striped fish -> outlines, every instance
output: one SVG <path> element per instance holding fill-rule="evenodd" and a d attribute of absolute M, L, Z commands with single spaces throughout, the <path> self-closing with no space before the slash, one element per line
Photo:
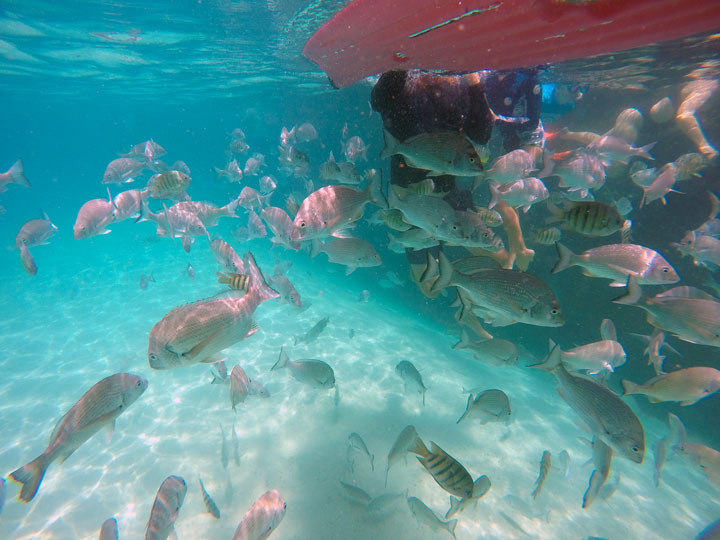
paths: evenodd
<path fill-rule="evenodd" d="M 549 203 L 548 207 L 553 214 L 551 221 L 563 221 L 564 228 L 589 236 L 608 236 L 622 229 L 624 221 L 615 208 L 604 203 L 591 201 L 574 204 L 569 210 L 565 211 Z"/>
<path fill-rule="evenodd" d="M 497 211 L 490 209 L 482 207 L 478 207 L 475 212 L 487 226 L 492 227 L 497 227 L 503 224 L 503 218 Z"/>
<path fill-rule="evenodd" d="M 183 502 L 187 491 L 187 486 L 185 480 L 181 477 L 172 475 L 166 478 L 162 483 L 156 495 L 146 528 L 145 540 L 166 540 L 170 537 L 176 537 L 174 525 Z"/>
<path fill-rule="evenodd" d="M 249 380 L 243 369 L 237 365 L 232 368 L 230 379 L 230 383 L 229 387 L 230 399 L 233 411 L 235 411 L 238 403 L 244 402 L 249 392 Z"/>
<path fill-rule="evenodd" d="M 551 468 L 551 453 L 546 450 L 543 453 L 541 458 L 539 475 L 536 481 L 535 486 L 531 494 L 534 499 L 539 495 L 542 489 L 543 484 Z"/>
<path fill-rule="evenodd" d="M 410 451 L 419 455 L 418 460 L 433 477 L 440 486 L 451 494 L 461 498 L 468 498 L 472 497 L 473 491 L 473 482 L 472 478 L 466 469 L 455 459 L 431 441 L 431 448 L 430 452 L 418 436 L 415 447 L 410 449 Z"/>
<path fill-rule="evenodd" d="M 540 244 L 545 245 L 552 245 L 559 241 L 562 234 L 560 230 L 556 227 L 552 227 L 548 228 L 535 231 L 533 237 L 533 241 Z"/>
<path fill-rule="evenodd" d="M 395 230 L 403 232 L 409 230 L 412 226 L 403 220 L 403 215 L 401 211 L 396 209 L 383 209 L 378 214 L 381 220 L 389 227 Z"/>
<path fill-rule="evenodd" d="M 147 185 L 151 197 L 157 199 L 168 199 L 185 192 L 189 185 L 191 178 L 182 172 L 172 170 L 163 173 L 157 174 L 151 177 Z"/>
<path fill-rule="evenodd" d="M 228 273 L 217 272 L 218 282 L 222 284 L 226 284 L 231 290 L 240 290 L 247 292 L 250 287 L 250 276 L 246 274 Z"/>
<path fill-rule="evenodd" d="M 199 482 L 203 501 L 206 509 L 209 514 L 211 514 L 214 518 L 219 519 L 220 517 L 220 512 L 218 507 L 212 498 L 208 493 L 205 488 L 201 478 L 199 478 Z"/>

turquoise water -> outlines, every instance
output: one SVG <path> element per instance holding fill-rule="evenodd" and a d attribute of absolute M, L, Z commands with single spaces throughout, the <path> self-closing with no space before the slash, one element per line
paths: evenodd
<path fill-rule="evenodd" d="M 111 443 L 99 432 L 64 462 L 51 465 L 36 497 L 26 505 L 15 499 L 19 488 L 8 479 L 0 521 L 0 539 L 95 539 L 104 519 L 116 517 L 121 538 L 142 538 L 157 488 L 168 475 L 184 476 L 189 489 L 175 525 L 179 539 L 229 539 L 251 504 L 266 490 L 277 489 L 287 502 L 287 512 L 272 539 L 427 539 L 451 536 L 419 525 L 403 500 L 406 495 L 418 497 L 441 516 L 449 509 L 448 496 L 410 455 L 391 467 L 385 487 L 386 457 L 399 431 L 412 423 L 427 445 L 432 440 L 465 465 L 473 478 L 485 473 L 493 484 L 486 496 L 458 517 L 457 539 L 551 538 L 690 539 L 718 516 L 717 489 L 689 462 L 676 455 L 665 464 L 660 488 L 653 484 L 653 444 L 667 433 L 667 412 L 677 414 L 687 426 L 688 439 L 720 449 L 717 396 L 686 408 L 674 403 L 649 404 L 643 396 L 625 398 L 644 424 L 647 451 L 642 466 L 616 456 L 608 483 L 619 480 L 615 493 L 583 511 L 581 504 L 592 468 L 585 434 L 548 373 L 516 367 L 493 368 L 453 348 L 461 333 L 450 306 L 455 291 L 431 300 L 423 296 L 409 278 L 406 258 L 387 249 L 387 228 L 369 221 L 376 208 L 370 204 L 353 234 L 371 242 L 382 256 L 383 266 L 357 269 L 351 276 L 324 256 L 273 248 L 266 237 L 241 244 L 230 233 L 248 220 L 244 210 L 209 231 L 231 243 L 238 253 L 252 252 L 263 272 L 271 275 L 276 260 L 293 262 L 286 274 L 308 307 L 304 311 L 271 299 L 256 310 L 258 333 L 224 351 L 229 368 L 236 363 L 270 390 L 270 399 L 250 398 L 233 413 L 225 385 L 213 385 L 206 364 L 155 372 L 147 363 L 149 329 L 174 307 L 222 292 L 215 275 L 219 268 L 204 237 L 197 238 L 188 254 L 177 239 L 157 238 L 152 222 L 112 224 L 110 234 L 75 241 L 71 228 L 84 201 L 108 196 L 101 178 L 108 162 L 150 137 L 167 149 L 166 163 L 182 160 L 191 168 L 191 198 L 226 205 L 247 184 L 257 189 L 258 175 L 233 185 L 217 180 L 213 167 L 225 167 L 230 131 L 241 127 L 252 152 L 265 154 L 263 173 L 276 176 L 278 187 L 271 204 L 282 207 L 287 193 L 308 194 L 303 179 L 287 178 L 276 170 L 281 128 L 312 122 L 320 139 L 299 144 L 308 155 L 315 189 L 323 185 L 317 170 L 331 151 L 340 158 L 343 126 L 369 144 L 368 161 L 357 168 L 389 170 L 378 154 L 383 147 L 381 118 L 368 107 L 372 80 L 334 91 L 322 73 L 299 55 L 305 41 L 343 2 L 222 2 L 176 3 L 77 2 L 63 10 L 48 2 L 8 2 L 0 5 L 0 120 L 0 171 L 22 158 L 31 189 L 12 185 L 0 197 L 0 260 L 0 474 L 5 476 L 43 452 L 56 421 L 97 381 L 116 372 L 132 372 L 147 378 L 150 387 L 118 420 Z M 659 166 L 696 149 L 676 126 L 656 127 L 647 117 L 648 109 L 666 94 L 676 99 L 689 73 L 715 56 L 714 39 L 700 38 L 554 67 L 542 75 L 546 83 L 586 85 L 584 97 L 571 109 L 546 102 L 543 116 L 549 133 L 562 127 L 604 134 L 622 109 L 636 106 L 647 118 L 636 146 L 658 141 L 653 153 Z M 530 245 L 537 252 L 529 270 L 553 287 L 568 321 L 559 329 L 518 324 L 490 330 L 521 347 L 524 358 L 543 359 L 550 338 L 567 348 L 597 340 L 601 319 L 612 318 L 629 359 L 607 382 L 618 393 L 622 378 L 642 382 L 654 375 L 634 334 L 652 332 L 642 310 L 610 303 L 621 291 L 571 269 L 551 275 L 557 257 L 553 246 Z M 706 191 L 719 189 L 717 160 L 698 177 L 678 184 L 679 193 L 637 211 L 641 191 L 627 180 L 627 170 L 613 172 L 601 194 L 633 201 L 633 241 L 663 252 L 687 285 L 702 287 L 711 273 L 670 246 L 705 221 L 710 208 Z M 464 411 L 468 388 L 501 389 L 511 398 L 511 423 L 455 423 Z M 291 359 L 317 358 L 334 367 L 338 390 L 314 390 L 292 379 L 286 371 L 270 371 L 283 345 Z M 20 226 L 46 212 L 59 231 L 47 244 L 30 248 L 39 272 L 26 275 L 13 244 Z M 665 369 L 717 364 L 718 349 L 667 338 L 681 355 L 668 354 Z M 372 498 L 387 493 L 403 495 L 379 517 L 346 497 L 339 479 L 362 487 Z M 543 450 L 571 455 L 570 475 L 553 468 L 537 501 L 530 498 Z M 394 370 L 399 360 L 411 360 L 420 371 L 427 388 L 425 406 L 419 394 L 407 393 Z M 707 138 L 720 145 L 717 94 L 697 112 Z M 349 466 L 347 447 L 350 432 L 360 433 L 375 458 L 374 471 L 359 452 Z M 222 429 L 230 442 L 233 426 L 238 436 L 239 463 L 221 464 Z M 563 241 L 575 251 L 601 245 L 607 240 L 563 233 Z M 222 511 L 219 521 L 206 514 L 198 486 L 198 475 Z M 305 334 L 323 316 L 331 321 L 312 343 L 294 345 L 293 336 Z M 539 207 L 520 217 L 525 232 L 542 225 L 547 213 Z M 147 172 L 135 183 L 111 187 L 113 193 L 146 185 Z M 142 291 L 138 280 L 152 271 L 155 281 Z M 631 59 L 647 58 L 632 72 L 625 68 Z"/>

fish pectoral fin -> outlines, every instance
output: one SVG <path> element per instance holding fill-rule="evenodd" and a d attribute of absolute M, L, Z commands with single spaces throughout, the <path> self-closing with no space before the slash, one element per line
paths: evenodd
<path fill-rule="evenodd" d="M 188 359 L 193 360 L 201 355 L 202 351 L 216 338 L 220 331 L 218 331 L 211 334 L 202 340 L 189 350 L 179 355 Z"/>
<path fill-rule="evenodd" d="M 201 363 L 215 364 L 216 363 L 220 361 L 222 361 L 226 359 L 226 357 L 218 353 L 210 356 L 202 360 Z M 217 383 L 215 382 L 211 383 L 213 384 L 217 384 L 224 381 L 219 377 L 216 377 Z"/>
<path fill-rule="evenodd" d="M 249 325 L 249 328 L 246 334 L 245 333 L 245 338 L 249 337 L 255 333 L 259 330 L 256 320 L 252 320 Z"/>
<path fill-rule="evenodd" d="M 106 435 L 107 443 L 109 444 L 112 440 L 112 439 L 114 432 L 115 426 L 115 422 L 114 420 L 108 424 L 106 428 Z"/>
<path fill-rule="evenodd" d="M 690 400 L 681 402 L 681 406 L 687 406 L 695 404 L 700 399 L 694 399 Z"/>

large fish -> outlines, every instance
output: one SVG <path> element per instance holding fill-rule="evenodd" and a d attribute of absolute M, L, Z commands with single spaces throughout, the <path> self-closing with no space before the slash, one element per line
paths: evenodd
<path fill-rule="evenodd" d="M 670 263 L 659 253 L 643 246 L 625 243 L 605 245 L 589 249 L 578 256 L 559 242 L 556 245 L 559 259 L 551 272 L 556 273 L 573 266 L 579 266 L 583 268 L 583 272 L 586 276 L 612 279 L 611 286 L 624 286 L 630 276 L 635 276 L 640 284 L 656 285 L 676 283 L 680 278 Z"/>
<path fill-rule="evenodd" d="M 149 338 L 148 357 L 150 366 L 155 369 L 169 369 L 202 362 L 212 363 L 217 360 L 212 358 L 214 354 L 254 334 L 258 330 L 253 318 L 254 311 L 262 302 L 280 295 L 267 285 L 251 253 L 246 253 L 243 266 L 250 274 L 250 290 L 240 298 L 234 292 L 177 307 L 171 311 L 151 329 Z"/>
<path fill-rule="evenodd" d="M 36 494 L 47 469 L 57 458 L 63 462 L 80 446 L 102 428 L 108 428 L 112 434 L 116 418 L 130 406 L 147 389 L 148 381 L 139 376 L 127 373 L 118 373 L 105 378 L 93 385 L 58 422 L 50 438 L 50 442 L 44 452 L 26 465 L 11 473 L 11 478 L 22 485 L 18 498 L 24 502 L 29 502 Z"/>
<path fill-rule="evenodd" d="M 261 495 L 244 516 L 235 532 L 232 540 L 266 540 L 281 522 L 285 514 L 287 506 L 285 501 L 277 490 L 271 490 Z"/>
<path fill-rule="evenodd" d="M 439 276 L 431 290 L 437 291 L 447 286 L 455 286 L 466 292 L 467 296 L 474 306 L 473 311 L 484 318 L 488 322 L 498 326 L 503 326 L 519 322 L 532 325 L 552 327 L 562 326 L 565 322 L 562 309 L 553 292 L 547 284 L 532 274 L 520 271 L 500 269 L 482 269 L 470 275 L 457 272 L 441 250 L 439 257 Z"/>
<path fill-rule="evenodd" d="M 270 370 L 285 368 L 289 369 L 292 377 L 301 382 L 317 388 L 323 388 L 328 389 L 335 387 L 335 379 L 333 369 L 326 363 L 320 360 L 310 359 L 295 361 L 292 362 L 281 347 L 279 358 Z"/>
<path fill-rule="evenodd" d="M 152 198 L 157 199 L 182 200 L 187 200 L 187 196 L 186 191 L 191 181 L 191 177 L 181 171 L 172 170 L 152 176 L 147 183 L 147 188 Z"/>
<path fill-rule="evenodd" d="M 676 287 L 651 298 L 643 296 L 641 289 L 635 278 L 631 276 L 628 281 L 628 294 L 613 300 L 617 303 L 635 305 L 647 311 L 647 321 L 655 327 L 672 333 L 684 341 L 716 347 L 720 347 L 720 301 L 712 296 L 696 288 L 684 286 Z"/>
<path fill-rule="evenodd" d="M 645 450 L 644 430 L 638 418 L 629 406 L 618 396 L 606 387 L 582 376 L 570 375 L 560 360 L 560 349 L 556 346 L 549 355 L 545 363 L 535 366 L 553 373 L 557 380 L 561 396 L 595 435 L 620 454 L 636 463 L 642 463 Z"/>
<path fill-rule="evenodd" d="M 471 497 L 473 493 L 473 482 L 472 478 L 468 472 L 457 460 L 431 441 L 431 448 L 429 451 L 427 448 L 418 436 L 415 441 L 415 446 L 408 450 L 417 454 L 420 462 L 440 486 L 451 494 L 461 498 Z"/>
<path fill-rule="evenodd" d="M 106 168 L 102 181 L 103 184 L 132 182 L 134 180 L 132 177 L 138 174 L 147 167 L 145 163 L 142 163 L 134 159 L 122 157 L 111 161 Z"/>
<path fill-rule="evenodd" d="M 181 477 L 172 475 L 167 477 L 162 483 L 157 492 L 150 514 L 146 529 L 145 540 L 165 540 L 170 536 L 176 537 L 174 529 L 174 524 L 177 519 L 179 511 L 184 501 L 187 490 L 187 486 L 185 480 Z"/>
<path fill-rule="evenodd" d="M 696 366 L 658 375 L 640 386 L 625 379 L 622 383 L 626 395 L 635 394 L 642 394 L 647 396 L 651 403 L 655 403 L 667 401 L 680 401 L 682 406 L 692 405 L 703 399 L 720 391 L 720 371 L 713 368 Z"/>

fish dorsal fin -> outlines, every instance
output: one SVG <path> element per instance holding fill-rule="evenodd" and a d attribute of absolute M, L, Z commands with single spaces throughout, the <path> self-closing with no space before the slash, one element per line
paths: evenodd
<path fill-rule="evenodd" d="M 688 286 L 679 286 L 657 295 L 656 298 L 666 298 L 670 297 L 683 298 L 708 300 L 718 302 L 719 300 L 711 295 L 697 288 Z"/>

